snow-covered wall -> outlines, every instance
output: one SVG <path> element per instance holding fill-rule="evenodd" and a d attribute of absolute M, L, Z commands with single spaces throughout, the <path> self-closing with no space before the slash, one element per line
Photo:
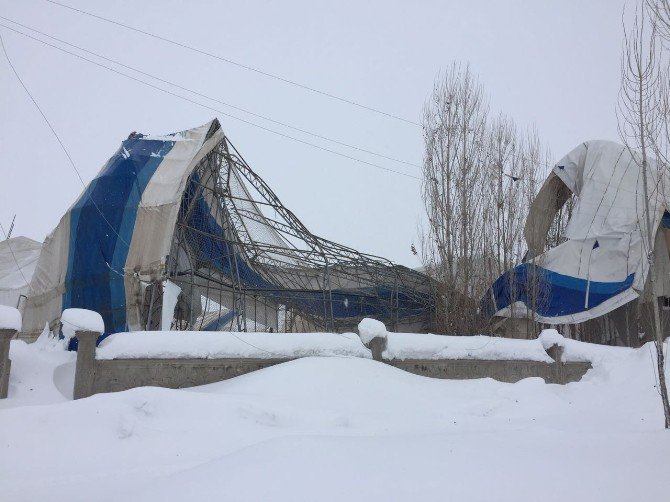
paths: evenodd
<path fill-rule="evenodd" d="M 362 343 L 359 337 L 352 333 L 339 334 L 331 333 L 262 333 L 182 331 L 170 331 L 160 332 L 145 332 L 117 333 L 104 340 L 97 349 L 96 358 L 100 360 L 125 359 L 187 359 L 191 358 L 204 359 L 246 358 L 265 359 L 291 359 L 313 356 L 327 357 L 340 356 L 371 358 L 370 352 Z"/>
<path fill-rule="evenodd" d="M 501 381 L 514 382 L 527 377 L 541 377 L 548 383 L 563 383 L 579 380 L 591 366 L 589 362 L 556 362 L 547 354 L 545 347 L 562 346 L 553 333 L 538 340 L 513 340 L 490 337 L 453 337 L 425 334 L 388 333 L 382 323 L 369 320 L 360 324 L 360 336 L 352 333 L 243 333 L 221 332 L 138 332 L 114 334 L 103 341 L 99 348 L 95 348 L 95 333 L 80 333 L 79 337 L 90 337 L 79 349 L 74 397 L 84 397 L 96 393 L 124 390 L 141 386 L 159 386 L 173 388 L 196 386 L 223 380 L 302 357 L 353 357 L 370 359 L 375 352 L 375 359 L 412 373 L 439 378 L 465 379 L 480 378 L 494 378 Z M 377 339 L 384 342 L 386 349 L 371 352 L 369 348 Z"/>

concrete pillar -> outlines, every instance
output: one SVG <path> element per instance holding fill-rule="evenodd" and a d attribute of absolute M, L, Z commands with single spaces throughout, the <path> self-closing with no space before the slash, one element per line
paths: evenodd
<path fill-rule="evenodd" d="M 386 350 L 387 344 L 387 339 L 384 335 L 384 337 L 376 337 L 372 339 L 365 345 L 371 350 L 373 359 L 381 362 L 383 361 L 382 353 Z"/>
<path fill-rule="evenodd" d="M 74 336 L 78 339 L 78 343 L 75 378 L 73 397 L 77 399 L 88 397 L 93 394 L 93 390 L 95 375 L 96 357 L 96 342 L 101 333 L 90 331 L 76 331 Z"/>
<path fill-rule="evenodd" d="M 562 359 L 564 348 L 558 345 L 559 344 L 555 344 L 550 347 L 546 349 L 547 354 L 557 363 L 562 363 L 563 361 Z"/>
<path fill-rule="evenodd" d="M 11 361 L 9 357 L 10 340 L 14 337 L 17 331 L 12 329 L 0 329 L 0 399 L 7 397 L 9 380 L 11 365 Z"/>

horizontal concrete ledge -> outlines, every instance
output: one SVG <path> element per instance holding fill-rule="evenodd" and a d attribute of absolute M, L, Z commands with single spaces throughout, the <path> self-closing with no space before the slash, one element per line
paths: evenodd
<path fill-rule="evenodd" d="M 589 362 L 557 362 L 549 363 L 537 361 L 521 360 L 483 360 L 469 359 L 447 360 L 424 360 L 409 359 L 405 360 L 385 360 L 386 363 L 411 373 L 428 377 L 447 379 L 467 379 L 490 378 L 503 382 L 513 383 L 525 378 L 536 377 L 544 379 L 546 383 L 564 384 L 579 381 L 592 366 Z"/>
<path fill-rule="evenodd" d="M 230 358 L 228 359 L 132 359 L 96 360 L 86 389 L 82 388 L 77 394 L 78 397 L 99 393 L 121 391 L 142 386 L 156 386 L 170 388 L 184 388 L 218 382 L 288 361 L 292 359 L 260 359 Z M 492 378 L 500 381 L 513 383 L 525 378 L 534 377 L 542 378 L 548 383 L 563 384 L 580 380 L 591 367 L 590 363 L 579 362 L 571 363 L 548 363 L 535 361 L 489 360 L 384 360 L 385 363 L 414 374 L 433 378 L 460 379 Z"/>
<path fill-rule="evenodd" d="M 288 361 L 291 359 L 255 359 L 229 358 L 227 359 L 130 359 L 96 360 L 93 377 L 92 394 L 96 393 L 122 391 L 141 386 L 154 386 L 170 388 L 184 388 L 218 382 Z"/>

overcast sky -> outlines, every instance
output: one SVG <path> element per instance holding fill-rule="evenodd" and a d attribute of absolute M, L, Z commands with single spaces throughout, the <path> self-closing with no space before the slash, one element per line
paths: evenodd
<path fill-rule="evenodd" d="M 317 2 L 129 0 L 113 1 L 58 0 L 65 3 L 382 110 L 417 121 L 436 75 L 454 60 L 468 62 L 485 87 L 493 112 L 506 112 L 522 127 L 535 125 L 555 160 L 581 142 L 592 139 L 618 140 L 615 111 L 618 90 L 623 0 L 371 2 L 353 1 Z M 197 126 L 218 116 L 228 136 L 252 167 L 298 217 L 317 235 L 414 267 L 420 265 L 409 249 L 416 242 L 423 211 L 419 182 L 297 143 L 224 115 L 170 96 L 1 28 L 1 32 L 13 63 L 69 150 L 86 183 L 92 179 L 131 131 L 162 134 Z M 421 128 L 344 104 L 39 0 L 0 0 L 0 15 L 222 101 L 344 142 L 420 165 L 422 156 Z M 6 228 L 17 213 L 15 233 L 42 241 L 83 189 L 81 184 L 56 141 L 0 53 L 0 221 Z M 201 98 L 189 96 L 222 111 L 369 162 L 418 176 L 420 169 L 317 140 Z"/>

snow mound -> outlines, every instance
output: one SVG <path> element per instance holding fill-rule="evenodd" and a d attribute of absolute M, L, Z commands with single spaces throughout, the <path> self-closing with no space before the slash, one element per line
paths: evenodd
<path fill-rule="evenodd" d="M 369 318 L 365 318 L 359 323 L 358 327 L 359 335 L 362 342 L 366 345 L 374 338 L 387 338 L 387 330 L 385 325 L 381 322 L 377 320 Z"/>
<path fill-rule="evenodd" d="M 397 333 L 388 333 L 387 349 L 383 353 L 384 358 L 400 360 L 411 359 L 427 359 L 431 360 L 452 359 L 497 360 L 525 360 L 545 362 L 550 363 L 554 361 L 546 352 L 540 340 L 525 340 L 501 338 L 485 336 L 449 336 L 429 334 Z"/>
<path fill-rule="evenodd" d="M 22 319 L 21 314 L 18 309 L 4 305 L 0 305 L 0 329 L 7 329 L 11 330 L 20 331 L 22 324 Z"/>
<path fill-rule="evenodd" d="M 433 499 L 559 502 L 569 500 L 664 500 L 667 483 L 664 476 L 670 468 L 670 437 L 663 428 L 663 415 L 647 347 L 623 352 L 620 360 L 609 362 L 591 378 L 564 386 L 545 384 L 533 377 L 513 384 L 484 379 L 459 381 L 420 377 L 368 359 L 348 358 L 304 358 L 206 386 L 179 390 L 146 387 L 70 401 L 57 390 L 73 375 L 74 352 L 42 352 L 23 342 L 12 341 L 12 356 L 18 371 L 12 371 L 9 398 L 0 402 L 0 428 L 3 432 L 0 477 L 3 500 L 72 500 L 121 501 L 211 500 L 225 492 L 227 501 L 287 500 L 356 501 Z M 623 468 L 634 469 L 635 482 L 621 473 Z M 547 472 L 554 472 L 557 481 L 548 489 Z M 474 469 L 483 459 L 495 469 Z"/>
<path fill-rule="evenodd" d="M 62 329 L 65 339 L 68 340 L 73 337 L 76 331 L 88 331 L 100 333 L 104 333 L 104 322 L 99 313 L 90 310 L 74 308 L 64 310 L 61 316 Z"/>
<path fill-rule="evenodd" d="M 563 362 L 590 362 L 593 364 L 601 364 L 605 360 L 617 359 L 631 353 L 634 349 L 623 347 L 593 344 L 565 338 L 554 329 L 545 329 L 541 333 L 538 339 L 546 350 L 555 344 L 564 349 L 561 358 Z"/>
<path fill-rule="evenodd" d="M 247 333 L 184 331 L 143 331 L 145 332 L 119 333 L 110 336 L 101 343 L 97 350 L 97 359 L 129 359 L 152 358 L 160 359 L 191 358 L 215 359 L 222 358 L 257 358 L 261 359 L 284 358 L 296 358 L 312 356 L 347 356 L 363 358 L 371 358 L 370 352 L 361 342 L 358 336 L 353 333 L 338 334 L 332 333 Z"/>

